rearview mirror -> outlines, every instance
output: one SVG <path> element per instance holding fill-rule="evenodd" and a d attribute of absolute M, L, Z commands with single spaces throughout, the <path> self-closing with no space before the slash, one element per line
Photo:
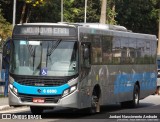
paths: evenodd
<path fill-rule="evenodd" d="M 83 54 L 84 58 L 85 59 L 89 58 L 89 49 L 86 47 L 85 46 Z"/>

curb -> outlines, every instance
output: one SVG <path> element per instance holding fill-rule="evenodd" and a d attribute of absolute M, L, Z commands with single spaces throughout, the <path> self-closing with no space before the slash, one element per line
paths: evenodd
<path fill-rule="evenodd" d="M 15 107 L 7 105 L 3 105 L 1 106 L 0 107 L 0 114 L 2 110 L 3 111 L 10 110 L 17 109 L 27 108 L 27 106 L 21 106 Z"/>
<path fill-rule="evenodd" d="M 2 105 L 4 106 L 0 106 L 0 111 L 3 110 L 5 110 L 13 108 L 13 107 L 8 106 L 10 105 Z"/>

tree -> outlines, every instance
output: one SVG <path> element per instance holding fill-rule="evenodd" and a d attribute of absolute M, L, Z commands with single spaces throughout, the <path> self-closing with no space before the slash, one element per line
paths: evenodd
<path fill-rule="evenodd" d="M 116 7 L 115 4 L 116 0 L 109 0 L 107 1 L 107 5 L 106 16 L 107 16 L 106 21 L 107 24 L 111 24 L 116 25 L 117 24 L 117 20 L 116 22 L 115 18 L 117 14 L 115 8 Z"/>
<path fill-rule="evenodd" d="M 61 8 L 60 10 L 61 1 L 59 0 L 53 0 L 55 1 L 51 0 L 47 0 L 45 4 L 40 6 L 32 7 L 32 12 L 30 16 L 29 22 L 60 22 L 61 18 L 60 20 L 61 15 L 60 17 Z"/>
<path fill-rule="evenodd" d="M 29 17 L 31 13 L 31 7 L 35 7 L 44 5 L 45 3 L 45 1 L 43 0 L 22 0 L 24 4 L 23 5 L 22 12 L 21 16 L 20 23 L 27 22 L 29 19 Z"/>
<path fill-rule="evenodd" d="M 1 41 L 0 42 L 0 46 L 1 48 L 3 43 L 7 37 L 11 36 L 12 28 L 11 24 L 7 22 L 4 18 L 2 14 L 2 10 L 0 8 L 0 35 Z"/>
<path fill-rule="evenodd" d="M 105 24 L 106 24 L 106 10 L 107 4 L 107 0 L 102 0 L 101 6 L 101 10 L 100 23 Z"/>
<path fill-rule="evenodd" d="M 73 0 L 64 0 L 64 20 L 68 22 L 84 22 L 84 12 L 85 0 L 77 0 L 79 1 Z M 88 5 L 87 8 L 87 22 L 99 22 L 100 8 L 100 3 L 102 2 L 95 0 L 87 0 L 88 3 L 86 4 Z"/>
<path fill-rule="evenodd" d="M 116 0 L 116 14 L 117 12 L 116 19 L 117 23 L 126 27 L 130 30 L 134 31 L 135 32 L 144 33 L 153 34 L 157 35 L 158 31 L 158 8 L 159 0 L 145 0 L 145 3 L 144 0 Z"/>

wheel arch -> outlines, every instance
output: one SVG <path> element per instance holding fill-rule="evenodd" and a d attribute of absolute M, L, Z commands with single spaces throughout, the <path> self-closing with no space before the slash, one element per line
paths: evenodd
<path fill-rule="evenodd" d="M 139 88 L 140 91 L 140 85 L 139 81 L 135 81 L 137 82 L 133 85 L 137 85 Z"/>

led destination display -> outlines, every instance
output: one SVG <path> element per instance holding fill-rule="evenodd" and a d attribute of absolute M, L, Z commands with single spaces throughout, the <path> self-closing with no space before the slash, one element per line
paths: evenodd
<path fill-rule="evenodd" d="M 67 27 L 61 27 L 55 26 L 57 27 L 53 26 L 55 27 L 49 26 L 31 26 L 33 27 L 29 26 L 17 26 L 16 28 L 15 26 L 14 33 L 12 34 L 17 35 L 39 35 L 54 36 L 76 36 L 76 33 L 75 28 Z"/>

